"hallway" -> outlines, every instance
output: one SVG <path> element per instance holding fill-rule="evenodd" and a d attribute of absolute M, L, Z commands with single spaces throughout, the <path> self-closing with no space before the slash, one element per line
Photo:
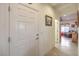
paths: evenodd
<path fill-rule="evenodd" d="M 77 56 L 77 51 L 78 53 L 77 48 L 77 44 L 73 43 L 72 42 L 70 38 L 62 37 L 61 38 L 61 43 L 55 46 L 57 47 L 54 48 L 49 52 L 48 53 L 46 56 Z"/>
<path fill-rule="evenodd" d="M 62 32 L 63 34 L 63 30 L 61 33 L 61 27 L 59 26 L 63 25 L 62 26 L 65 30 L 64 35 L 65 33 L 68 37 L 72 35 L 73 40 L 74 42 L 78 42 L 77 35 L 78 34 L 77 31 L 78 31 L 77 28 L 78 25 L 76 24 L 78 23 L 77 20 L 77 4 L 69 4 L 71 3 L 66 4 L 62 4 L 44 3 L 46 4 L 42 3 L 36 3 L 38 4 L 34 3 L 31 4 L 27 3 L 20 3 L 12 4 L 14 3 L 9 4 L 8 2 L 8 4 L 2 3 L 4 4 L 0 4 L 0 56 L 45 56 L 45 54 L 48 56 L 77 56 L 77 45 L 74 43 L 72 43 L 70 38 L 62 37 L 61 39 L 61 43 L 59 43 L 60 39 L 60 36 Z M 66 30 L 69 29 L 68 31 Z M 56 44 L 57 43 L 59 44 Z"/>

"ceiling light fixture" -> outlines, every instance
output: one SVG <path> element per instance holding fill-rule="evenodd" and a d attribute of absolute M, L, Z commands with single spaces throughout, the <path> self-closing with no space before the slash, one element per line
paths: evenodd
<path fill-rule="evenodd" d="M 66 16 L 65 14 L 64 16 Z"/>

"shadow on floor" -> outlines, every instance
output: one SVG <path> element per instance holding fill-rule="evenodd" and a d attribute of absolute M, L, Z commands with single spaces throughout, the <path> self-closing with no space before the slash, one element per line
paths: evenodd
<path fill-rule="evenodd" d="M 63 52 L 55 47 L 51 50 L 51 51 L 46 54 L 45 56 L 69 56 Z"/>

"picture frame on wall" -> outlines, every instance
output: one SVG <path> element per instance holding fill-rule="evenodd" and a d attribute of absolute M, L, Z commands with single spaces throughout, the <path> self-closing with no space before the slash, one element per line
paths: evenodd
<path fill-rule="evenodd" d="M 52 26 L 52 17 L 51 16 L 45 15 L 45 25 L 48 26 Z"/>

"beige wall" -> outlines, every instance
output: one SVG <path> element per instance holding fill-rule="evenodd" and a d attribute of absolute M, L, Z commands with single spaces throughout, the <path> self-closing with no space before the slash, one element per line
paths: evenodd
<path fill-rule="evenodd" d="M 46 4 L 32 4 L 31 6 L 30 4 L 31 7 L 37 10 L 38 10 L 39 14 L 40 13 L 38 17 L 39 21 L 39 33 L 40 37 L 39 42 L 39 46 L 40 52 L 39 53 L 40 55 L 44 55 L 49 51 L 55 46 L 55 15 L 54 11 L 52 7 Z M 52 26 L 45 26 L 45 15 L 49 15 L 49 16 L 53 17 Z M 29 6 L 28 4 L 27 5 Z"/>
<path fill-rule="evenodd" d="M 79 26 L 78 28 L 78 56 L 79 54 Z M 79 3 L 78 5 L 78 12 L 79 10 Z"/>

